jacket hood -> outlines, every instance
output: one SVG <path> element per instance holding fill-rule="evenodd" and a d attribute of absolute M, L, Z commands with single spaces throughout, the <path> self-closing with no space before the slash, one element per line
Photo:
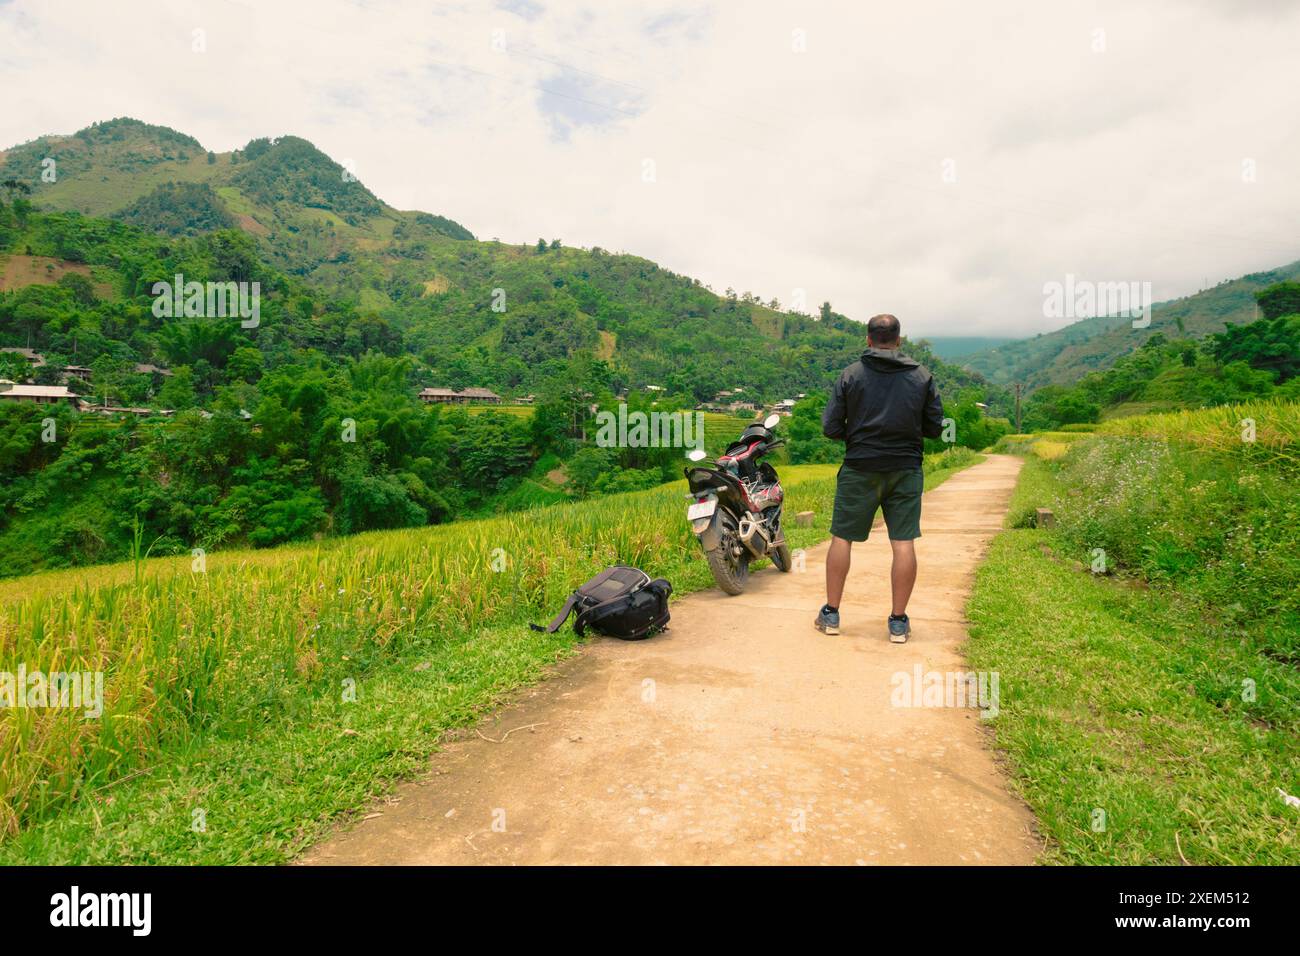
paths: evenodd
<path fill-rule="evenodd" d="M 901 354 L 897 349 L 884 349 L 868 348 L 861 354 L 861 361 L 869 367 L 877 371 L 889 373 L 894 372 L 900 372 L 919 367 L 919 363 L 913 359 Z"/>

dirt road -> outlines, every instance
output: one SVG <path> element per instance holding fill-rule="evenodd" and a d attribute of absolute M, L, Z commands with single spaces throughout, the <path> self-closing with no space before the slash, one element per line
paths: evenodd
<path fill-rule="evenodd" d="M 992 456 L 925 495 L 911 643 L 900 646 L 887 643 L 889 549 L 882 530 L 856 547 L 838 638 L 816 633 L 811 623 L 824 597 L 824 545 L 808 550 L 804 573 L 758 572 L 739 598 L 709 590 L 675 603 L 670 631 L 639 644 L 600 639 L 478 730 L 448 744 L 433 760 L 429 776 L 398 789 L 395 799 L 373 809 L 380 814 L 316 846 L 301 862 L 317 864 L 1023 864 L 1033 862 L 1038 848 L 1030 813 L 1010 794 L 981 733 L 979 711 L 971 708 L 898 706 L 891 700 L 917 673 L 963 671 L 964 609 L 976 564 L 999 525 L 1021 463 L 1013 457 Z"/>

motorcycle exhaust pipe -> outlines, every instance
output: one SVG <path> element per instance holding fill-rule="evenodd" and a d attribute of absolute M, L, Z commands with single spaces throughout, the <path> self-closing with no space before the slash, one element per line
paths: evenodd
<path fill-rule="evenodd" d="M 756 557 L 762 557 L 766 554 L 770 544 L 767 534 L 757 522 L 748 517 L 744 517 L 740 520 L 738 528 L 738 537 L 747 549 Z"/>

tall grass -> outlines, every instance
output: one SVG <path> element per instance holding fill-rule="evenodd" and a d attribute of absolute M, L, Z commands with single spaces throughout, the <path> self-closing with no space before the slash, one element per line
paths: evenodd
<path fill-rule="evenodd" d="M 1048 460 L 1060 457 L 1070 445 L 1089 437 L 1087 432 L 1079 430 L 1061 430 L 1035 433 L 1011 434 L 1002 436 L 991 449 L 993 453 L 1023 455 L 1033 454 Z"/>
<path fill-rule="evenodd" d="M 1277 792 L 1294 793 L 1300 766 L 1300 553 L 1294 545 L 1300 505 L 1295 462 L 1300 404 L 1262 403 L 1109 421 L 1055 457 L 1041 454 L 1058 436 L 1033 436 L 1006 446 L 1030 451 L 1007 517 L 1009 531 L 995 540 L 969 603 L 971 665 L 1002 673 L 1003 709 L 994 727 L 997 742 L 1008 749 L 1018 785 L 1048 838 L 1048 861 L 1078 863 L 1295 864 L 1299 852 L 1294 813 Z M 1052 507 L 1055 528 L 1029 530 L 1034 507 Z M 1098 808 L 1106 813 L 1106 827 L 1094 829 Z M 1254 441 L 1247 441 L 1246 419 L 1254 421 Z"/>
<path fill-rule="evenodd" d="M 1107 424 L 1094 436 L 1072 447 L 1059 463 L 1059 490 L 1050 501 L 1062 536 L 1081 561 L 1100 551 L 1108 565 L 1174 591 L 1204 629 L 1228 640 L 1249 639 L 1277 659 L 1300 664 L 1300 555 L 1295 546 L 1295 529 L 1300 522 L 1296 438 L 1300 430 L 1300 403 L 1262 402 L 1252 404 L 1129 419 Z M 1254 422 L 1254 441 L 1244 440 L 1243 421 Z"/>
<path fill-rule="evenodd" d="M 1244 460 L 1265 467 L 1280 467 L 1289 471 L 1300 470 L 1300 403 L 1274 399 L 1205 409 L 1116 419 L 1103 423 L 1097 434 L 1151 438 L 1186 445 Z"/>
<path fill-rule="evenodd" d="M 32 577 L 0 589 L 0 670 L 104 672 L 103 717 L 88 720 L 81 710 L 0 708 L 0 835 L 12 833 L 96 789 L 150 766 L 162 753 L 204 734 L 242 735 L 320 699 L 341 699 L 340 689 L 398 653 L 406 641 L 449 638 L 491 624 L 509 625 L 548 618 L 573 588 L 609 564 L 626 563 L 669 578 L 683 591 L 707 585 L 708 573 L 683 517 L 685 484 L 681 482 L 657 489 L 427 529 L 370 533 L 311 546 L 209 555 L 202 571 L 190 560 L 136 558 L 128 564 Z M 790 507 L 827 512 L 834 493 L 834 466 L 785 468 Z"/>

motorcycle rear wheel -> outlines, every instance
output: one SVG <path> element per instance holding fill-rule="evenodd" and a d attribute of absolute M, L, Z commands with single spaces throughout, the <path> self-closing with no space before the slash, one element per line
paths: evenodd
<path fill-rule="evenodd" d="M 733 559 L 729 559 L 724 546 L 704 552 L 717 585 L 727 594 L 736 595 L 743 593 L 748 578 L 750 555 L 746 552 Z"/>
<path fill-rule="evenodd" d="M 770 556 L 774 566 L 780 571 L 784 573 L 789 573 L 792 569 L 792 558 L 791 551 L 788 544 L 783 543 L 770 553 Z"/>

